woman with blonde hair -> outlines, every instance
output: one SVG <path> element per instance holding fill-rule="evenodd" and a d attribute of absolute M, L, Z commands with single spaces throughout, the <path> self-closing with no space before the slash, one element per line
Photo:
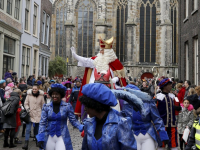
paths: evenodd
<path fill-rule="evenodd" d="M 194 88 L 190 88 L 188 94 L 188 96 L 196 94 L 196 92 Z"/>

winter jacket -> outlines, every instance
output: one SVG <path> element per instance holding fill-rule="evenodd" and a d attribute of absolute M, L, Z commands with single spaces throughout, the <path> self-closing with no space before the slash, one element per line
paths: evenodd
<path fill-rule="evenodd" d="M 28 79 L 27 81 L 27 85 L 32 86 L 34 86 L 32 84 L 32 80 Z"/>
<path fill-rule="evenodd" d="M 53 103 L 51 102 L 47 104 L 44 104 L 42 111 L 41 121 L 40 121 L 38 134 L 36 137 L 38 141 L 38 142 L 43 141 L 44 143 L 44 147 L 46 147 L 46 145 L 49 135 L 61 135 L 65 145 L 65 149 L 68 150 L 73 150 L 70 136 L 69 131 L 67 126 L 67 122 L 68 118 L 73 126 L 79 129 L 79 131 L 82 131 L 83 129 L 83 125 L 82 125 L 76 120 L 72 106 L 68 103 L 61 101 L 60 107 L 60 111 L 56 114 L 54 113 L 53 108 Z"/>
<path fill-rule="evenodd" d="M 2 103 L 6 102 L 6 99 L 4 98 L 5 92 L 5 90 L 1 88 L 0 91 L 0 95 L 2 102 Z"/>
<path fill-rule="evenodd" d="M 182 111 L 179 113 L 178 118 L 178 132 L 179 134 L 183 134 L 183 133 L 185 129 L 187 125 L 189 129 L 191 129 L 193 122 L 194 115 L 193 114 L 193 106 L 190 104 L 188 108 L 184 108 L 183 104 L 181 102 Z"/>
<path fill-rule="evenodd" d="M 196 130 L 195 126 L 198 125 L 200 120 L 199 121 L 199 117 L 194 121 L 193 126 L 190 133 L 187 145 L 186 144 L 185 150 L 191 150 L 191 146 L 192 148 L 195 144 L 195 138 Z M 195 149 L 198 150 L 198 149 L 199 148 Z"/>
<path fill-rule="evenodd" d="M 19 93 L 13 92 L 10 94 L 10 98 L 4 103 L 10 103 L 8 102 L 12 101 L 11 108 L 13 111 L 14 109 L 14 114 L 13 114 L 9 116 L 4 116 L 3 112 L 2 115 L 1 121 L 2 123 L 6 123 L 10 125 L 14 128 L 16 127 L 16 114 L 19 104 L 20 98 L 18 94 Z"/>
<path fill-rule="evenodd" d="M 187 100 L 189 100 L 190 104 L 192 104 L 195 110 L 197 110 L 200 106 L 200 100 L 198 99 L 198 95 L 196 94 L 188 96 L 187 95 Z"/>
<path fill-rule="evenodd" d="M 6 72 L 4 78 L 5 81 L 7 78 L 11 78 L 13 82 L 13 78 L 11 74 L 12 73 Z"/>
<path fill-rule="evenodd" d="M 182 87 L 180 91 L 178 92 L 178 96 L 177 96 L 179 100 L 180 103 L 183 103 L 185 92 L 186 91 L 185 87 Z"/>
<path fill-rule="evenodd" d="M 27 90 L 27 85 L 25 84 L 19 84 L 18 88 L 21 90 L 22 93 L 24 90 Z"/>
<path fill-rule="evenodd" d="M 4 96 L 7 100 L 10 96 L 10 93 L 14 91 L 13 90 L 11 87 L 7 86 L 5 88 L 5 96 Z"/>
<path fill-rule="evenodd" d="M 189 92 L 190 87 L 188 87 L 185 92 L 184 98 L 185 97 L 187 97 Z"/>
<path fill-rule="evenodd" d="M 106 121 L 103 126 L 102 131 L 102 138 L 101 136 L 102 144 L 102 150 L 136 150 L 137 148 L 136 140 L 135 139 L 131 130 L 132 123 L 130 118 L 129 117 L 125 118 L 121 116 L 119 112 L 113 109 L 111 109 L 108 114 Z M 84 121 L 85 124 L 84 129 L 84 138 L 82 144 L 82 150 L 94 150 L 94 146 L 95 148 L 97 147 L 97 143 L 94 139 L 95 130 L 96 124 L 96 120 L 94 116 L 93 118 L 89 118 Z"/>
<path fill-rule="evenodd" d="M 32 85 L 34 85 L 36 80 L 35 79 L 34 77 L 32 80 Z"/>
<path fill-rule="evenodd" d="M 27 94 L 26 99 L 24 103 L 24 106 L 27 111 L 29 108 L 31 122 L 35 123 L 39 123 L 41 118 L 41 115 L 43 104 L 45 104 L 44 97 L 44 92 L 40 90 L 39 91 L 39 96 L 36 97 L 32 95 L 32 89 L 31 89 L 27 91 Z"/>

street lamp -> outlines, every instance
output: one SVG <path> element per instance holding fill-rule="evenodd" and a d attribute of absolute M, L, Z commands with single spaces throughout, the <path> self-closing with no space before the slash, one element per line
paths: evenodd
<path fill-rule="evenodd" d="M 68 75 L 68 61 L 69 63 L 68 59 L 68 55 L 67 58 L 67 77 Z"/>

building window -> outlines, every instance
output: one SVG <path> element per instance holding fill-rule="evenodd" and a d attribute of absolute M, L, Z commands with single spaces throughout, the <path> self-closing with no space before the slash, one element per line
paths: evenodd
<path fill-rule="evenodd" d="M 41 42 L 44 43 L 44 42 L 45 38 L 44 40 L 45 36 L 45 26 L 46 18 L 46 14 L 47 13 L 43 12 L 42 25 L 41 39 Z"/>
<path fill-rule="evenodd" d="M 30 51 L 31 49 L 29 47 L 23 46 L 22 59 L 22 67 L 23 71 L 22 71 L 24 75 L 25 73 L 26 78 L 28 78 L 30 70 Z"/>
<path fill-rule="evenodd" d="M 7 13 L 11 15 L 12 15 L 12 0 L 7 0 Z"/>
<path fill-rule="evenodd" d="M 29 29 L 29 14 L 30 4 L 30 0 L 26 0 L 26 4 L 25 13 L 25 30 L 28 31 Z"/>
<path fill-rule="evenodd" d="M 79 5 L 78 12 L 78 38 L 77 40 L 78 54 L 85 57 L 91 57 L 93 53 L 92 54 L 93 50 L 93 28 L 94 30 L 93 24 L 94 26 L 93 19 L 93 12 L 94 8 L 93 7 L 93 3 L 91 1 L 87 0 L 82 0 Z"/>
<path fill-rule="evenodd" d="M 9 70 L 13 70 L 14 69 L 13 65 L 14 67 L 14 57 L 12 57 L 4 55 L 3 58 L 3 77 L 5 73 Z"/>
<path fill-rule="evenodd" d="M 199 9 L 198 8 L 198 0 L 192 0 L 192 11 Z"/>
<path fill-rule="evenodd" d="M 36 62 L 37 52 L 38 51 L 34 50 L 34 56 L 33 69 L 33 74 L 36 74 Z"/>
<path fill-rule="evenodd" d="M 37 35 L 37 6 L 38 5 L 34 4 L 34 8 L 33 21 L 33 33 L 36 37 Z"/>
<path fill-rule="evenodd" d="M 50 20 L 50 16 L 48 14 L 46 19 L 47 19 L 46 25 L 45 38 L 45 44 L 48 45 L 49 37 L 49 28 Z"/>
<path fill-rule="evenodd" d="M 15 40 L 14 40 L 10 38 L 5 36 L 4 41 L 4 53 L 10 54 L 14 55 L 15 53 Z"/>
<path fill-rule="evenodd" d="M 24 72 L 25 60 L 26 51 L 26 47 L 23 47 L 22 54 L 22 63 L 21 76 L 22 78 L 24 76 Z"/>
<path fill-rule="evenodd" d="M 16 0 L 15 3 L 15 12 L 14 17 L 18 20 L 19 20 L 20 6 L 20 0 Z"/>
<path fill-rule="evenodd" d="M 185 43 L 185 47 L 186 61 L 186 80 L 189 80 L 189 53 L 188 42 Z"/>
<path fill-rule="evenodd" d="M 177 1 L 171 0 L 170 2 L 171 14 L 170 14 L 172 26 L 172 63 L 175 64 L 177 63 L 177 59 L 178 47 L 178 35 L 177 30 L 178 32 L 177 28 L 178 22 L 177 16 L 178 12 L 177 6 L 178 7 Z"/>
<path fill-rule="evenodd" d="M 188 12 L 189 14 L 188 10 L 189 12 L 188 8 L 189 10 L 188 4 L 188 0 L 184 0 L 184 19 L 188 17 Z"/>
<path fill-rule="evenodd" d="M 42 75 L 44 75 L 44 57 L 42 57 L 41 70 Z"/>
<path fill-rule="evenodd" d="M 195 85 L 199 85 L 198 78 L 198 68 L 199 70 L 198 65 L 198 38 L 194 38 L 193 41 L 194 46 L 193 44 L 194 48 L 194 68 L 195 66 L 194 73 L 194 83 Z"/>
<path fill-rule="evenodd" d="M 0 9 L 4 9 L 4 0 L 0 0 Z"/>
<path fill-rule="evenodd" d="M 127 0 L 126 0 L 122 3 L 118 3 L 117 12 L 117 33 L 116 50 L 116 54 L 118 58 L 121 62 L 124 62 L 126 58 L 125 59 L 126 55 L 126 28 L 125 23 L 127 22 L 128 16 L 128 7 L 127 3 L 128 4 Z"/>
<path fill-rule="evenodd" d="M 156 61 L 156 6 L 157 0 L 153 0 L 145 1 L 147 0 L 142 0 L 140 4 L 140 62 L 148 62 L 155 63 Z"/>
<path fill-rule="evenodd" d="M 60 27 L 59 32 L 60 30 L 59 39 L 59 56 L 64 57 L 65 57 L 64 52 L 63 54 L 64 50 L 63 40 L 64 30 L 64 23 L 63 18 L 64 14 L 64 10 L 62 7 L 60 10 Z"/>

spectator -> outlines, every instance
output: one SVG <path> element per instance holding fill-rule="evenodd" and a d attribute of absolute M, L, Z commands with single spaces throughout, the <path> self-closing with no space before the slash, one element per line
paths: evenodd
<path fill-rule="evenodd" d="M 8 85 L 8 84 L 13 82 L 11 78 L 7 78 L 6 81 L 6 85 Z"/>
<path fill-rule="evenodd" d="M 40 80 L 38 82 L 37 80 L 37 84 L 39 88 L 39 90 L 43 90 L 42 83 Z"/>
<path fill-rule="evenodd" d="M 43 74 L 42 79 L 42 87 L 44 85 L 46 78 Z"/>
<path fill-rule="evenodd" d="M 35 75 L 31 75 L 33 76 L 32 83 L 33 86 L 35 83 Z"/>
<path fill-rule="evenodd" d="M 32 83 L 32 81 L 33 77 L 31 76 L 30 75 L 27 81 L 27 85 L 32 86 L 33 86 Z"/>
<path fill-rule="evenodd" d="M 188 96 L 196 94 L 196 92 L 194 88 L 190 88 L 188 94 Z"/>
<path fill-rule="evenodd" d="M 178 83 L 176 87 L 178 91 L 177 98 L 178 96 L 179 103 L 183 103 L 185 92 L 186 91 L 185 87 L 183 87 L 181 83 Z"/>
<path fill-rule="evenodd" d="M 5 129 L 4 138 L 4 142 L 3 146 L 4 148 L 7 147 L 11 148 L 16 147 L 13 142 L 15 134 L 16 122 L 16 113 L 19 105 L 20 97 L 18 93 L 14 92 L 13 91 L 10 95 L 11 97 L 4 103 L 7 104 L 5 103 L 10 103 L 11 101 L 11 110 L 9 111 L 14 112 L 8 116 L 5 116 L 2 112 L 2 118 L 1 122 L 3 122 L 3 128 Z M 10 136 L 10 144 L 8 144 L 8 136 Z"/>
<path fill-rule="evenodd" d="M 147 83 L 148 82 L 144 81 L 143 80 L 142 85 L 140 90 L 144 92 L 149 93 L 149 86 L 148 88 Z"/>
<path fill-rule="evenodd" d="M 29 111 L 30 113 L 30 118 L 31 122 L 27 124 L 26 123 L 26 128 L 25 143 L 22 149 L 28 149 L 29 140 L 30 136 L 31 127 L 34 122 L 34 136 L 36 136 L 38 134 L 39 122 L 41 118 L 41 113 L 44 102 L 44 92 L 40 90 L 38 85 L 33 85 L 33 88 L 27 91 L 27 96 L 24 105 L 25 109 Z"/>
<path fill-rule="evenodd" d="M 182 104 L 181 102 L 182 111 L 179 113 L 178 118 L 178 130 L 180 145 L 180 149 L 183 150 L 183 146 L 184 144 L 186 148 L 186 142 L 182 139 L 183 135 L 185 129 L 187 128 L 191 130 L 193 122 L 193 107 L 190 103 L 189 100 L 185 99 L 184 100 Z"/>
<path fill-rule="evenodd" d="M 18 87 L 22 92 L 26 90 L 27 90 L 27 86 L 26 83 L 25 83 L 23 78 L 20 78 L 20 82 Z"/>
<path fill-rule="evenodd" d="M 44 93 L 47 93 L 47 91 L 50 86 L 47 80 L 45 80 L 45 82 L 43 86 L 43 89 Z"/>
<path fill-rule="evenodd" d="M 16 124 L 15 133 L 14 140 L 15 138 L 14 143 L 15 144 L 22 144 L 22 141 L 19 140 L 18 136 L 21 126 L 20 113 L 22 109 L 21 108 L 22 104 L 21 103 L 22 97 L 21 99 L 22 93 L 20 89 L 16 89 L 13 91 L 18 93 L 20 97 L 19 106 L 16 113 Z"/>
<path fill-rule="evenodd" d="M 5 96 L 4 96 L 7 100 L 10 96 L 10 93 L 13 92 L 13 88 L 14 86 L 13 82 L 9 83 L 5 88 Z"/>
<path fill-rule="evenodd" d="M 7 78 L 11 78 L 12 82 L 13 81 L 12 72 L 12 70 L 9 70 L 9 71 L 5 73 L 4 78 L 5 81 Z"/>
<path fill-rule="evenodd" d="M 192 83 L 188 80 L 186 80 L 184 84 L 184 85 L 186 89 L 186 91 L 184 97 L 187 97 L 188 95 L 188 94 L 191 84 Z"/>
<path fill-rule="evenodd" d="M 5 93 L 4 89 L 6 85 L 6 81 L 4 80 L 0 80 L 0 95 L 1 103 L 6 103 L 4 102 L 6 101 L 4 97 Z M 0 120 L 0 133 L 4 133 L 3 126 L 3 124 L 1 122 L 1 117 Z M 0 117 L 1 115 L 1 110 L 0 112 Z M 1 104 L 1 105 L 2 105 L 3 104 Z"/>
<path fill-rule="evenodd" d="M 81 85 L 80 80 L 76 80 L 76 85 L 73 87 L 72 92 L 69 99 L 69 103 L 72 103 L 72 106 L 75 111 L 75 109 L 77 100 Z M 78 119 L 78 117 L 76 114 L 76 119 Z"/>

